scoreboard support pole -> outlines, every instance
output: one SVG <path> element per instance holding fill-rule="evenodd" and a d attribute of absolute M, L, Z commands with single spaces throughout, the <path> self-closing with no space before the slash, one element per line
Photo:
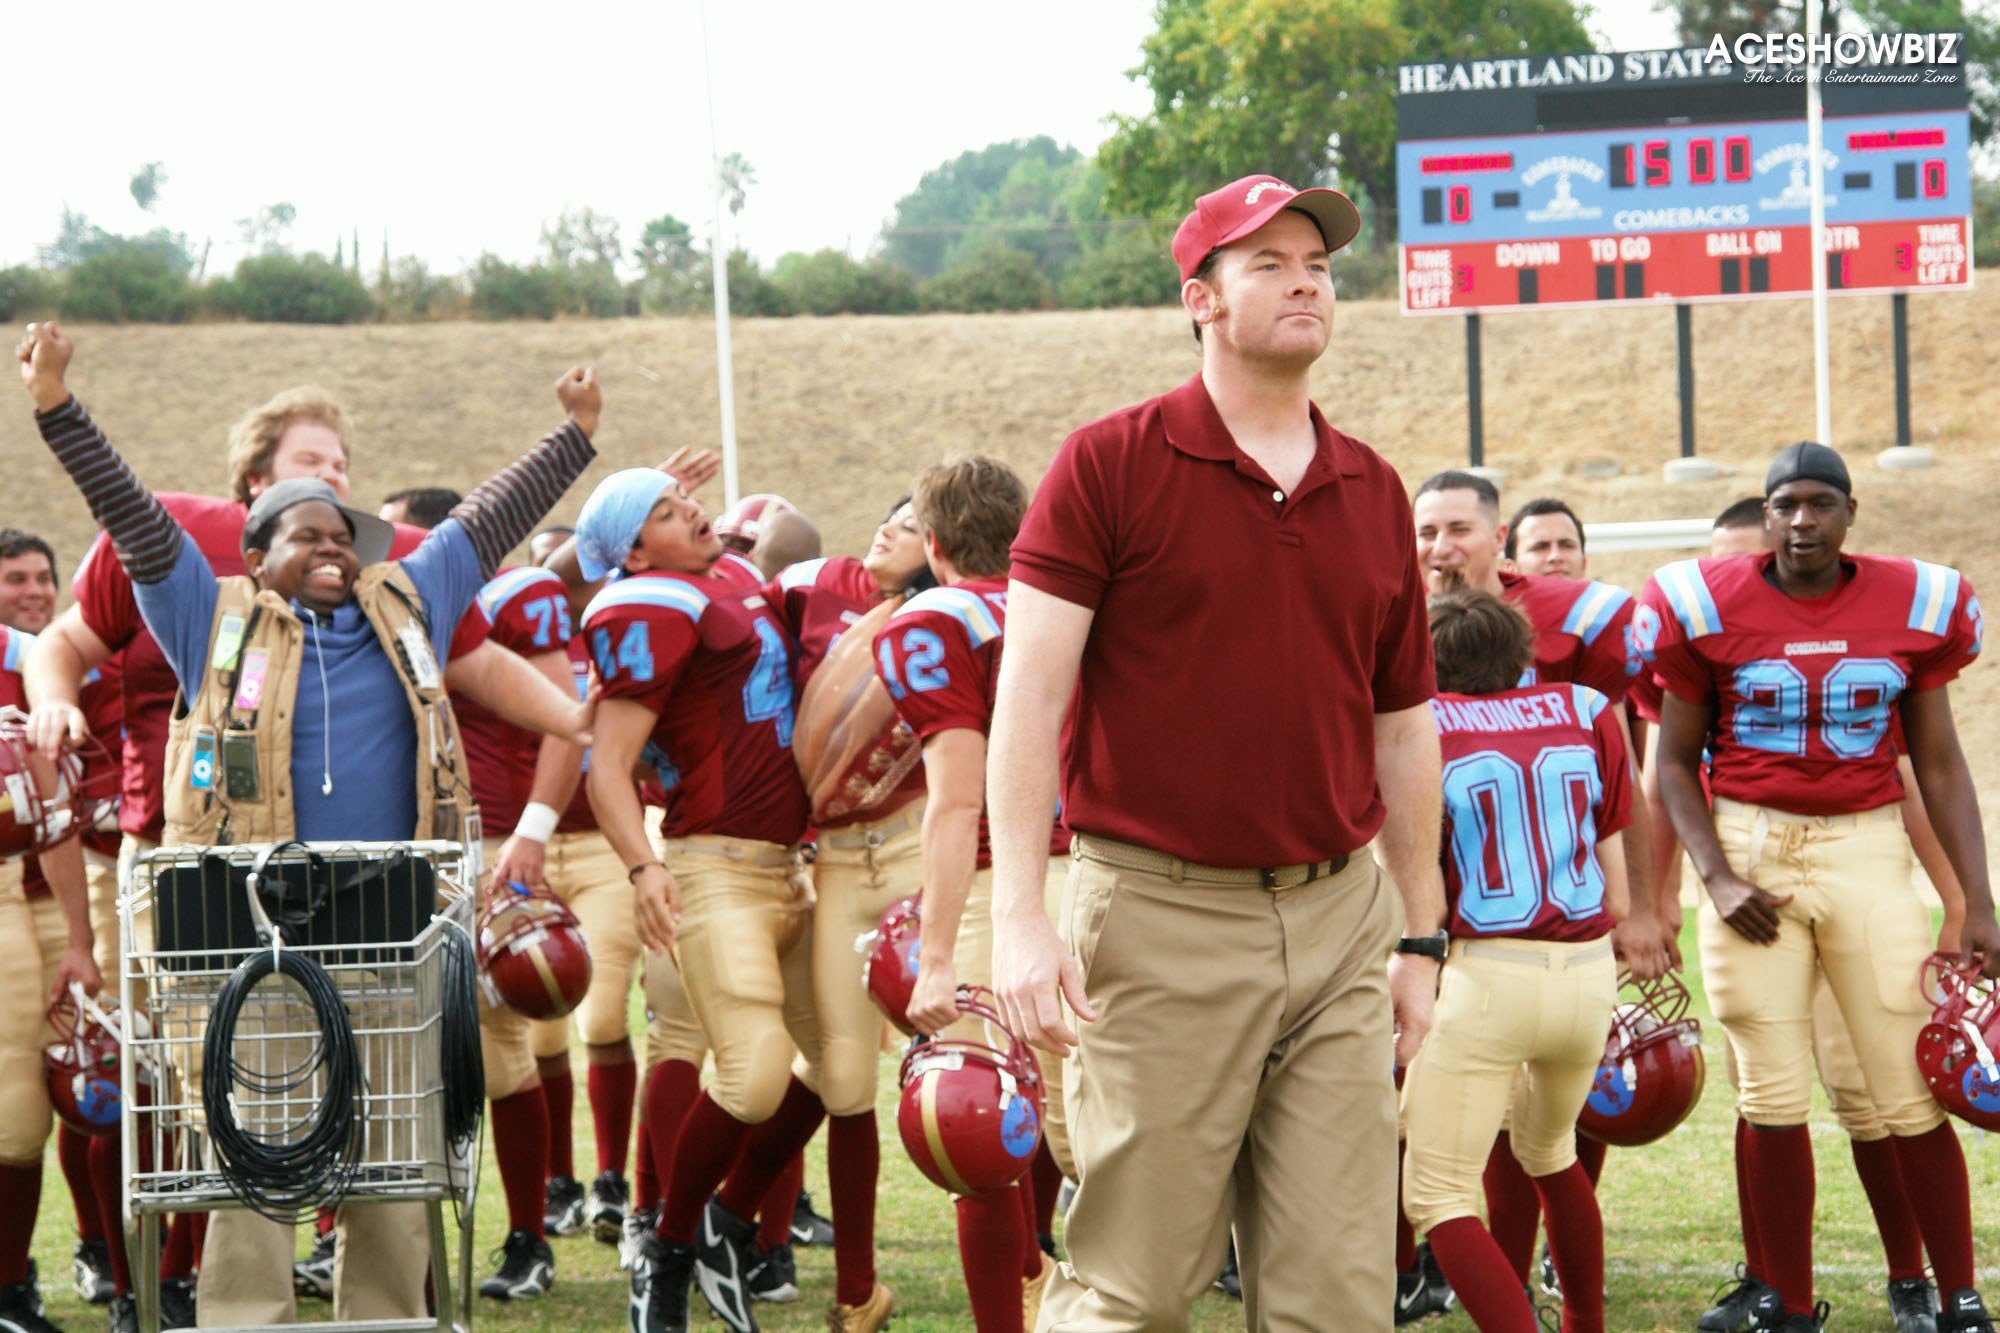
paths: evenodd
<path fill-rule="evenodd" d="M 1474 311 L 1465 317 L 1469 445 L 1469 464 L 1474 469 L 1483 467 L 1483 408 L 1480 315 Z"/>
<path fill-rule="evenodd" d="M 1907 292 L 1892 292 L 1892 320 L 1896 423 L 1896 444 L 1877 454 L 1877 466 L 1893 470 L 1913 470 L 1931 466 L 1935 460 L 1930 449 L 1912 444 L 1910 411 Z"/>
<path fill-rule="evenodd" d="M 1680 420 L 1680 456 L 1684 459 L 1695 457 L 1694 398 L 1695 386 L 1692 346 L 1692 306 L 1685 301 L 1676 304 L 1676 331 Z"/>
<path fill-rule="evenodd" d="M 1897 446 L 1906 448 L 1911 445 L 1907 311 L 1907 292 L 1897 292 L 1892 295 L 1893 350 Z"/>

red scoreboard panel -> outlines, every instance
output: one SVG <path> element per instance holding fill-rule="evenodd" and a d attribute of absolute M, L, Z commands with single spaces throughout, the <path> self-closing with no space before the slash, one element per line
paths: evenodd
<path fill-rule="evenodd" d="M 1698 49 L 1404 65 L 1399 82 L 1398 204 L 1404 313 L 1430 314 L 1588 304 L 1730 300 L 1806 294 L 1811 291 L 1810 181 L 1803 82 L 1785 82 L 1782 71 L 1709 63 Z M 1827 281 L 1832 291 L 1962 289 L 1971 287 L 1970 129 L 1961 67 L 1914 65 L 1829 71 L 1824 85 L 1822 155 Z"/>

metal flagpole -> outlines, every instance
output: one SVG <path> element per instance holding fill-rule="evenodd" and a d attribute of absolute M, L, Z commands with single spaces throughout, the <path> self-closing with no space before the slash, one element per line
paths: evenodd
<path fill-rule="evenodd" d="M 712 262 L 723 480 L 725 506 L 735 504 L 739 495 L 729 300 L 726 271 L 728 247 L 724 227 L 725 204 L 713 104 L 713 80 L 704 0 L 698 0 L 711 152 L 711 166 L 715 216 Z"/>
<path fill-rule="evenodd" d="M 1810 211 L 1816 424 L 1816 440 L 1831 447 L 1835 444 L 1831 434 L 1827 298 L 1828 284 L 1823 181 L 1823 128 L 1820 89 L 1820 62 L 1816 55 L 1823 30 L 1820 0 L 1808 0 L 1805 5 L 1807 25 L 1807 71 L 1806 80 L 1809 163 Z"/>

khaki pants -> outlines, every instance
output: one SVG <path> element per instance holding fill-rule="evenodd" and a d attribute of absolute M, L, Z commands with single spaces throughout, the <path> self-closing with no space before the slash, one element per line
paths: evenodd
<path fill-rule="evenodd" d="M 1077 957 L 1098 1021 L 1081 1025 L 1081 1044 L 1067 1071 L 1069 1130 L 1080 1184 L 1066 1221 L 1069 1258 L 1053 1275 L 1036 1327 L 1042 1332 L 1185 1331 L 1191 1304 L 1221 1268 L 1233 1220 L 1244 1284 L 1246 1326 L 1260 1333 L 1389 1330 L 1394 1297 L 1395 1115 L 1386 960 L 1404 924 L 1400 899 L 1363 849 L 1336 875 L 1283 891 L 1202 885 L 1079 859 L 1071 868 L 1062 906 L 1061 933 Z"/>
<path fill-rule="evenodd" d="M 46 1018 L 68 937 L 67 923 L 53 897 L 26 898 L 23 887 L 23 864 L 18 860 L 0 864 L 0 939 L 7 941 L 10 953 L 0 990 L 0 1163 L 22 1165 L 40 1162 L 51 1129 L 53 1115 L 44 1075 L 42 1048 L 57 1037 Z"/>
<path fill-rule="evenodd" d="M 1599 1067 L 1616 998 L 1616 964 L 1608 937 L 1579 944 L 1510 939 L 1455 941 L 1441 981 L 1433 1029 L 1407 1072 L 1402 1101 L 1407 1140 L 1403 1185 L 1405 1213 L 1420 1237 L 1447 1220 L 1477 1216 L 1482 1174 L 1510 1102 L 1512 1151 L 1528 1175 L 1545 1177 L 1575 1163 L 1574 1129 Z"/>
<path fill-rule="evenodd" d="M 120 882 L 119 864 L 122 857 L 110 857 L 98 852 L 86 849 L 84 855 L 89 901 L 89 917 L 93 932 L 93 957 L 112 1001 L 116 1003 L 120 955 L 120 938 L 117 902 Z"/>
<path fill-rule="evenodd" d="M 676 953 L 688 1000 L 715 1056 L 715 1075 L 707 1093 L 724 1110 L 743 1123 L 759 1124 L 776 1110 L 788 1086 L 795 1051 L 814 1064 L 820 1056 L 811 985 L 811 910 L 793 880 L 793 855 L 787 847 L 753 840 L 703 836 L 665 841 L 663 860 L 681 888 L 682 912 Z"/>
<path fill-rule="evenodd" d="M 335 1321 L 425 1318 L 424 1288 L 431 1256 L 426 1204 L 412 1202 L 342 1206 L 337 1212 L 333 1315 Z M 294 1229 L 245 1210 L 231 1208 L 211 1213 L 197 1285 L 198 1324 L 202 1327 L 230 1327 L 293 1323 L 297 1319 L 291 1266 L 295 1255 Z"/>
<path fill-rule="evenodd" d="M 1835 1118 L 1852 1139 L 1869 1142 L 1888 1137 L 1889 1131 L 1874 1106 L 1854 1043 L 1823 973 L 1815 983 L 1812 1007 L 1812 1045 L 1814 1061 Z M 1726 1038 L 1722 1044 L 1725 1076 L 1732 1088 L 1741 1088 L 1732 1047 Z"/>
<path fill-rule="evenodd" d="M 634 920 L 634 895 L 623 864 L 601 832 L 585 831 L 553 834 L 546 847 L 545 877 L 551 890 L 572 909 L 580 921 L 592 958 L 592 978 L 585 998 L 574 1013 L 555 1020 L 530 1023 L 530 1045 L 536 1058 L 551 1058 L 568 1054 L 572 1024 L 588 1045 L 610 1045 L 627 1037 L 627 1003 L 640 953 Z"/>
<path fill-rule="evenodd" d="M 812 988 L 821 1044 L 818 1069 L 797 1071 L 820 1095 L 830 1116 L 854 1116 L 874 1108 L 884 1018 L 861 981 L 865 957 L 855 949 L 855 938 L 875 929 L 888 904 L 922 890 L 921 823 L 925 804 L 921 798 L 885 818 L 821 831 L 815 868 L 817 899 L 813 912 Z"/>
<path fill-rule="evenodd" d="M 1910 1054 L 1931 1010 L 1921 995 L 1919 972 L 1933 945 L 1930 915 L 1910 884 L 1908 839 L 1896 805 L 1848 816 L 1804 817 L 1717 797 L 1713 823 L 1732 871 L 1773 893 L 1794 895 L 1779 910 L 1779 939 L 1770 946 L 1751 943 L 1730 929 L 1704 895 L 1697 923 L 1709 1001 L 1728 1035 L 1739 1077 L 1739 1111 L 1753 1125 L 1780 1127 L 1805 1124 L 1810 1111 L 1814 997 L 1818 974 L 1823 977 L 1847 1029 L 1867 1091 L 1881 1126 L 1901 1137 L 1923 1134 L 1945 1119 Z"/>
<path fill-rule="evenodd" d="M 991 987 L 993 975 L 992 871 L 977 871 L 966 903 L 954 949 L 953 968 L 958 984 Z M 1065 1177 L 1075 1180 L 1076 1172 L 1065 1104 L 1065 1067 L 1068 1062 L 1041 1051 L 1034 1053 L 1042 1074 L 1045 1094 L 1044 1134 L 1054 1160 Z M 1072 862 L 1070 857 L 1051 857 L 1045 873 L 1044 903 L 1052 918 L 1060 927 L 1061 901 Z M 988 1041 L 981 1019 L 965 1018 L 948 1030 L 949 1035 Z M 1065 1006 L 1065 1015 L 1074 1030 L 1078 1023 Z"/>

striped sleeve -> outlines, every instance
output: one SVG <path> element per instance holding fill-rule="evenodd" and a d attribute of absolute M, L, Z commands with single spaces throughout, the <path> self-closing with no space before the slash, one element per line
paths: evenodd
<path fill-rule="evenodd" d="M 124 568 L 135 583 L 154 584 L 163 581 L 174 567 L 185 538 L 183 530 L 118 455 L 79 400 L 72 396 L 67 403 L 49 412 L 35 414 L 43 438 L 84 497 L 97 523 L 110 535 Z"/>
<path fill-rule="evenodd" d="M 482 577 L 491 580 L 510 551 L 521 542 L 597 455 L 587 435 L 572 421 L 536 444 L 527 454 L 478 487 L 451 511 L 465 529 L 479 558 Z"/>

